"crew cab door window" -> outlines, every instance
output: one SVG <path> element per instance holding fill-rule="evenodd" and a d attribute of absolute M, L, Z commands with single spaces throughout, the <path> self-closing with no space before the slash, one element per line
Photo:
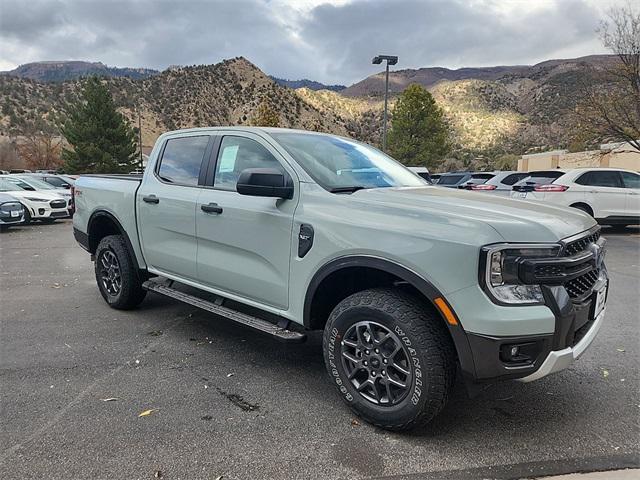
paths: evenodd
<path fill-rule="evenodd" d="M 157 172 L 160 179 L 168 183 L 173 183 L 185 185 L 198 185 L 202 165 L 204 156 L 209 140 L 210 136 L 191 136 L 187 137 L 169 139 L 166 143 Z"/>
<path fill-rule="evenodd" d="M 263 146 L 251 139 L 237 136 L 224 136 L 221 143 L 217 159 L 214 186 L 216 188 L 235 191 L 238 178 L 242 171 L 249 168 L 273 168 L 284 172 L 278 160 Z"/>

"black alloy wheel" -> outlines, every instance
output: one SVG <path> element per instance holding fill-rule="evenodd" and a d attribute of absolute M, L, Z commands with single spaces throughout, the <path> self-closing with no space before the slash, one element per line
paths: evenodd
<path fill-rule="evenodd" d="M 99 264 L 100 280 L 106 292 L 112 296 L 116 296 L 120 293 L 122 286 L 122 279 L 120 267 L 117 257 L 113 251 L 109 249 L 102 251 L 98 260 Z"/>
<path fill-rule="evenodd" d="M 361 321 L 351 326 L 346 333 L 341 342 L 341 354 L 343 367 L 351 383 L 359 394 L 368 401 L 381 406 L 393 406 L 402 401 L 410 391 L 412 380 L 411 364 L 409 354 L 398 336 L 386 327 L 376 322 L 370 321 Z"/>

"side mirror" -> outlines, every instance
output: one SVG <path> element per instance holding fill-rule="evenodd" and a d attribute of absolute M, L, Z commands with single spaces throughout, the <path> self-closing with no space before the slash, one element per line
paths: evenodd
<path fill-rule="evenodd" d="M 243 195 L 281 198 L 286 199 L 292 199 L 294 191 L 293 184 L 289 176 L 276 169 L 268 168 L 250 168 L 242 171 L 238 179 L 236 187 L 237 192 Z"/>

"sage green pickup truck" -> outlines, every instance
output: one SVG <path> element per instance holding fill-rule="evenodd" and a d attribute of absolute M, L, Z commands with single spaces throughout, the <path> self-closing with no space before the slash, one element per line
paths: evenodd
<path fill-rule="evenodd" d="M 383 153 L 363 143 L 333 135 L 275 128 L 219 127 L 168 132 L 158 139 L 143 176 L 96 175 L 79 177 L 75 185 L 74 237 L 93 256 L 98 287 L 107 304 L 120 310 L 138 307 L 148 290 L 193 305 L 286 342 L 302 342 L 310 330 L 324 330 L 323 351 L 329 377 L 346 403 L 362 418 L 385 429 L 400 430 L 427 423 L 443 409 L 457 373 L 469 387 L 504 379 L 535 380 L 568 367 L 591 343 L 603 322 L 609 281 L 604 263 L 605 241 L 594 219 L 580 211 L 433 186 Z"/>

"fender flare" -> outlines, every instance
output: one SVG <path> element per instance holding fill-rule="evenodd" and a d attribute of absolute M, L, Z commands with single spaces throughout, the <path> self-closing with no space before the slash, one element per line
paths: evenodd
<path fill-rule="evenodd" d="M 129 237 L 126 231 L 122 226 L 118 219 L 111 213 L 105 210 L 98 210 L 92 213 L 87 224 L 87 232 L 89 251 L 93 256 L 95 253 L 95 248 L 91 248 L 91 232 L 93 223 L 100 218 L 108 218 L 112 222 L 113 222 L 119 231 L 119 234 L 123 236 L 128 249 L 135 262 L 139 267 L 139 263 Z"/>
<path fill-rule="evenodd" d="M 464 376 L 475 377 L 475 367 L 471 350 L 466 333 L 461 324 L 451 326 L 443 317 L 434 301 L 437 298 L 442 298 L 452 311 L 453 309 L 444 296 L 432 283 L 410 269 L 400 264 L 380 257 L 365 255 L 355 255 L 339 257 L 328 262 L 318 269 L 309 283 L 305 296 L 303 315 L 303 320 L 305 327 L 309 328 L 311 323 L 311 305 L 316 292 L 323 280 L 333 273 L 345 268 L 354 267 L 364 267 L 371 268 L 392 274 L 413 286 L 432 304 L 447 327 L 451 335 Z"/>

